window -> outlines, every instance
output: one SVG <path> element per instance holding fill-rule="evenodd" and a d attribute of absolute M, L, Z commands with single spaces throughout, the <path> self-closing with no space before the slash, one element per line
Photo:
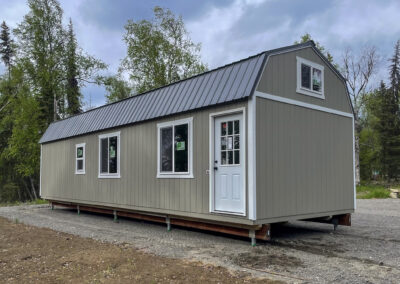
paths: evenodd
<path fill-rule="evenodd" d="M 192 151 L 193 147 L 192 142 L 192 118 L 191 118 L 164 123 L 157 124 L 158 132 L 158 163 L 157 178 L 193 178 L 192 167 Z"/>
<path fill-rule="evenodd" d="M 82 144 L 76 144 L 75 147 L 75 161 L 76 159 L 75 166 L 75 174 L 85 174 L 85 143 L 80 143 Z"/>
<path fill-rule="evenodd" d="M 305 59 L 297 57 L 297 92 L 303 94 L 319 98 L 324 99 L 324 67 L 320 65 Z"/>
<path fill-rule="evenodd" d="M 221 122 L 221 148 L 220 146 L 221 154 L 221 165 L 240 165 L 240 120 L 234 120 L 232 121 L 227 121 Z"/>
<path fill-rule="evenodd" d="M 99 178 L 120 178 L 120 132 L 111 133 L 107 134 L 99 135 Z"/>

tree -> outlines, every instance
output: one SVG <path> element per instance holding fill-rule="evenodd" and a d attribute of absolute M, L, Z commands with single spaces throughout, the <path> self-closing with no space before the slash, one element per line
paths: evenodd
<path fill-rule="evenodd" d="M 107 104 L 108 103 L 110 103 L 118 101 L 129 97 L 132 96 L 132 87 L 130 87 L 126 81 L 122 79 L 117 75 L 117 76 L 100 77 L 99 79 L 105 87 L 107 92 L 106 97 Z"/>
<path fill-rule="evenodd" d="M 373 124 L 379 138 L 380 149 L 379 154 L 379 158 L 383 176 L 387 177 L 389 180 L 398 178 L 400 171 L 400 114 L 399 105 L 396 96 L 392 90 L 392 88 L 387 88 L 385 84 L 382 81 L 379 88 L 374 94 L 374 105 L 371 111 L 376 118 L 376 122 Z"/>
<path fill-rule="evenodd" d="M 365 47 L 357 58 L 349 48 L 348 48 L 343 55 L 343 60 L 342 73 L 347 83 L 350 97 L 352 101 L 354 113 L 355 143 L 355 155 L 356 177 L 356 183 L 360 184 L 360 162 L 359 164 L 360 156 L 360 133 L 362 129 L 361 120 L 362 113 L 365 107 L 367 95 L 369 92 L 369 83 L 377 68 L 379 59 L 375 47 Z"/>
<path fill-rule="evenodd" d="M 63 69 L 63 58 L 65 53 L 64 44 L 64 31 L 62 23 L 62 16 L 63 12 L 59 3 L 55 0 L 28 0 L 28 5 L 30 10 L 23 20 L 14 31 L 19 41 L 19 50 L 22 58 L 21 59 L 31 84 L 32 92 L 37 94 L 37 98 L 40 108 L 40 118 L 42 121 L 43 129 L 51 122 L 58 119 L 58 109 L 59 103 L 64 96 L 62 83 L 64 78 Z"/>
<path fill-rule="evenodd" d="M 400 82 L 400 40 L 398 40 L 395 45 L 395 48 L 393 56 L 389 61 L 391 62 L 389 72 L 390 76 L 391 90 L 393 93 L 393 95 L 396 99 L 397 103 L 399 103 Z"/>
<path fill-rule="evenodd" d="M 321 53 L 325 55 L 329 62 L 333 64 L 333 57 L 330 53 L 330 52 L 326 50 L 324 46 L 321 45 L 318 41 L 314 41 L 315 43 L 316 48 L 318 48 Z M 298 44 L 307 42 L 312 40 L 312 38 L 310 34 L 309 33 L 305 33 L 305 34 L 301 36 L 300 41 L 295 41 L 294 44 Z M 339 67 L 337 66 L 335 65 L 335 67 Z"/>
<path fill-rule="evenodd" d="M 77 76 L 78 76 L 77 55 L 77 44 L 74 33 L 73 29 L 72 20 L 70 19 L 68 27 L 67 37 L 66 42 L 66 54 L 65 58 L 66 74 L 66 92 L 67 106 L 66 111 L 68 115 L 73 115 L 81 112 L 81 98 L 82 96 L 79 88 Z"/>
<path fill-rule="evenodd" d="M 8 70 L 8 79 L 10 79 L 11 73 L 11 69 L 13 58 L 15 55 L 15 49 L 14 42 L 10 35 L 10 31 L 8 26 L 6 24 L 4 20 L 1 25 L 0 40 L 0 50 L 1 58 L 5 65 Z"/>
<path fill-rule="evenodd" d="M 205 65 L 201 63 L 199 54 L 200 50 L 200 45 L 192 42 L 185 28 L 183 21 L 181 17 L 177 17 L 168 9 L 165 10 L 159 7 L 154 7 L 154 14 L 155 18 L 150 21 L 146 20 L 137 21 L 129 20 L 125 26 L 126 32 L 124 36 L 124 40 L 127 45 L 127 55 L 123 60 L 120 68 L 120 72 L 127 72 L 134 87 L 136 92 L 140 93 L 152 89 L 166 85 L 171 83 L 194 75 L 203 72 L 207 69 Z"/>

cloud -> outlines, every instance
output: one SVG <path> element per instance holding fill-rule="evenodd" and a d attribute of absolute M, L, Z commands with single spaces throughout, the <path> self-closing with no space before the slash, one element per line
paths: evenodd
<path fill-rule="evenodd" d="M 121 0 L 117 1 L 101 0 L 61 0 L 61 6 L 63 7 L 65 20 L 72 18 L 79 45 L 88 53 L 102 60 L 109 65 L 108 74 L 116 73 L 121 59 L 126 55 L 126 48 L 122 39 L 125 25 L 128 19 L 149 19 L 153 16 L 152 8 L 157 5 L 169 9 L 182 17 L 193 41 L 202 43 L 202 60 L 213 68 L 244 58 L 265 50 L 291 44 L 307 31 L 314 39 L 326 47 L 332 54 L 335 60 L 340 62 L 342 51 L 351 46 L 356 53 L 366 45 L 375 45 L 383 58 L 380 68 L 376 77 L 381 78 L 387 76 L 387 57 L 391 56 L 395 42 L 400 38 L 400 22 L 397 15 L 400 10 L 400 1 L 359 0 L 349 1 L 344 0 L 328 1 L 300 0 L 247 0 L 193 1 L 181 0 L 159 1 L 155 0 L 143 1 Z M 0 0 L 0 20 L 6 20 L 11 27 L 16 27 L 28 10 L 25 0 L 6 1 Z M 88 86 L 82 90 L 87 101 L 91 95 L 92 105 L 104 104 L 104 87 Z"/>

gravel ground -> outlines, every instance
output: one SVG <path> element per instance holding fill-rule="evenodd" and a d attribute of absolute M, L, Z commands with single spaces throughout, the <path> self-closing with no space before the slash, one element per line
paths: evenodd
<path fill-rule="evenodd" d="M 251 247 L 249 240 L 193 230 L 174 228 L 168 233 L 165 225 L 142 222 L 121 218 L 117 224 L 112 221 L 112 217 L 82 212 L 80 216 L 75 211 L 58 207 L 53 211 L 47 206 L 21 206 L 0 208 L 0 216 L 19 221 L 23 223 L 114 243 L 127 243 L 146 252 L 161 256 L 190 259 L 223 266 L 232 270 L 249 272 L 256 276 L 262 276 L 291 283 L 307 282 L 320 283 L 398 283 L 400 278 L 400 200 L 390 199 L 380 200 L 358 200 L 356 213 L 352 217 L 352 227 L 339 227 L 335 232 L 332 225 L 304 222 L 292 222 L 272 229 L 272 242 L 259 242 L 256 248 Z"/>

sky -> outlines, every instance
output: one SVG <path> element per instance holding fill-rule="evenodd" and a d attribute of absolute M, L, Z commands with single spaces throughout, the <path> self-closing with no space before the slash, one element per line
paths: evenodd
<path fill-rule="evenodd" d="M 400 38 L 400 0 L 334 0 L 330 1 L 292 0 L 203 0 L 166 0 L 162 1 L 148 0 L 61 0 L 61 5 L 64 11 L 65 25 L 70 17 L 73 22 L 78 43 L 83 50 L 108 64 L 107 74 L 116 74 L 121 60 L 126 56 L 126 46 L 123 41 L 124 27 L 128 20 L 152 19 L 153 7 L 158 6 L 169 9 L 177 15 L 181 15 L 192 40 L 196 43 L 201 43 L 201 59 L 211 69 L 253 55 L 262 51 L 292 44 L 306 33 L 310 33 L 313 39 L 323 45 L 333 56 L 336 62 L 341 63 L 343 52 L 350 47 L 356 55 L 366 46 L 375 46 L 381 59 L 378 70 L 374 78 L 374 84 L 387 77 L 388 67 L 388 58 L 392 55 L 394 45 Z M 14 29 L 28 11 L 26 0 L 0 0 L 0 21 L 4 20 Z M 82 89 L 86 106 L 98 106 L 105 103 L 105 91 L 103 87 L 88 85 Z M 4 72 L 4 66 L 0 65 L 0 73 Z"/>

